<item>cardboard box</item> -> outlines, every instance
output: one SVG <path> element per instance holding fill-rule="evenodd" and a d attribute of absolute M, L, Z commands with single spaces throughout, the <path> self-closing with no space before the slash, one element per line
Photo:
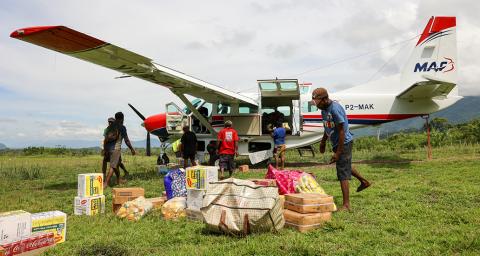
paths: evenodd
<path fill-rule="evenodd" d="M 63 212 L 59 211 L 51 211 L 49 212 L 36 213 L 31 215 L 32 223 L 32 234 L 36 234 L 41 232 L 45 233 L 46 232 L 53 232 L 54 236 L 55 243 L 61 243 L 65 242 L 66 237 L 67 219 L 67 214 Z"/>
<path fill-rule="evenodd" d="M 276 181 L 275 179 L 247 179 L 253 182 L 257 185 L 264 186 L 275 186 L 275 187 L 277 186 Z"/>
<path fill-rule="evenodd" d="M 79 174 L 78 177 L 78 192 L 77 196 L 82 197 L 87 197 L 94 196 L 103 195 L 103 174 L 101 173 L 88 173 L 86 174 Z"/>
<path fill-rule="evenodd" d="M 249 166 L 247 165 L 240 165 L 239 167 L 239 171 L 242 172 L 248 172 L 249 170 Z"/>
<path fill-rule="evenodd" d="M 332 214 L 331 212 L 318 213 L 314 213 L 304 214 L 289 210 L 284 210 L 285 226 L 290 227 L 296 229 L 301 232 L 304 232 L 321 227 L 327 221 L 331 220 Z"/>
<path fill-rule="evenodd" d="M 12 211 L 8 212 L 0 213 L 0 244 L 21 239 L 22 237 L 26 237 L 31 235 L 31 214 L 27 212 L 22 210 Z"/>
<path fill-rule="evenodd" d="M 207 188 L 209 182 L 213 182 L 218 181 L 218 167 L 214 166 L 194 166 L 186 168 L 186 186 L 187 190 L 192 189 L 203 190 Z"/>
<path fill-rule="evenodd" d="M 102 196 L 86 197 L 75 197 L 74 204 L 74 214 L 77 215 L 94 215 L 105 212 L 105 196 L 101 195 Z"/>
<path fill-rule="evenodd" d="M 331 212 L 336 211 L 336 206 L 334 202 L 333 197 L 328 195 L 311 193 L 303 193 L 301 194 L 289 194 L 285 195 L 285 204 L 287 209 L 297 212 L 302 213 L 314 213 Z"/>
<path fill-rule="evenodd" d="M 45 251 L 49 248 L 55 245 L 54 235 L 52 231 L 48 233 L 42 233 L 33 235 L 10 243 L 4 244 L 0 247 L 0 256 L 9 256 L 18 255 L 22 256 L 35 255 L 39 255 Z"/>
<path fill-rule="evenodd" d="M 134 199 L 141 196 L 144 196 L 145 192 L 143 188 L 137 187 L 133 187 L 131 188 L 113 188 L 112 191 L 112 196 L 116 198 L 123 197 L 134 197 Z"/>
<path fill-rule="evenodd" d="M 148 198 L 146 200 L 152 203 L 153 207 L 153 209 L 160 209 L 167 200 L 166 196 L 164 197 Z"/>
<path fill-rule="evenodd" d="M 200 209 L 202 206 L 203 199 L 206 193 L 206 190 L 195 190 L 189 189 L 191 190 L 187 190 L 187 201 L 186 199 L 187 208 L 189 208 L 195 210 L 200 210 Z"/>

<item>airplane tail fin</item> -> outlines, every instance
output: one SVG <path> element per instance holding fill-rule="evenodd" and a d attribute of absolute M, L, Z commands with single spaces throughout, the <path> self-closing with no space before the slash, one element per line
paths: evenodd
<path fill-rule="evenodd" d="M 414 49 L 401 74 L 401 83 L 408 86 L 425 81 L 443 81 L 449 84 L 455 85 L 457 80 L 457 52 L 456 29 L 456 17 L 431 17 L 423 31 Z"/>

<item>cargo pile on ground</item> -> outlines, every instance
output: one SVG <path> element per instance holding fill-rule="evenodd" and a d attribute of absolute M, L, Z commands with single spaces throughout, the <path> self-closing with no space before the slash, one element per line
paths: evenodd
<path fill-rule="evenodd" d="M 336 210 L 332 197 L 321 193 L 297 194 L 304 192 L 324 192 L 311 175 L 300 171 L 280 171 L 270 168 L 265 179 L 242 180 L 233 178 L 218 181 L 218 166 L 195 166 L 185 169 L 168 166 L 168 171 L 164 178 L 165 196 L 145 199 L 145 191 L 142 187 L 112 188 L 112 210 L 117 217 L 131 221 L 140 221 L 145 215 L 154 210 L 161 210 L 162 216 L 166 221 L 186 217 L 190 220 L 203 222 L 208 230 L 231 235 L 245 235 L 261 232 L 275 232 L 286 226 L 292 227 L 302 232 L 316 228 L 331 218 L 331 212 Z M 66 213 L 55 211 L 32 214 L 23 211 L 0 213 L 0 256 L 23 255 L 35 255 L 58 243 L 66 242 Z M 78 186 L 77 195 L 74 200 L 74 214 L 91 216 L 105 213 L 105 197 L 103 193 L 103 175 L 99 173 L 78 174 Z M 248 167 L 242 167 L 242 171 L 248 171 Z"/>

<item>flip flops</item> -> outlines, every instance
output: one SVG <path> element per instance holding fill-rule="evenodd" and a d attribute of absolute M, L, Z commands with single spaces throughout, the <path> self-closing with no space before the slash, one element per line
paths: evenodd
<path fill-rule="evenodd" d="M 360 192 L 365 189 L 369 187 L 370 185 L 371 187 L 371 183 L 366 184 L 362 183 L 361 184 L 357 189 L 356 192 Z"/>

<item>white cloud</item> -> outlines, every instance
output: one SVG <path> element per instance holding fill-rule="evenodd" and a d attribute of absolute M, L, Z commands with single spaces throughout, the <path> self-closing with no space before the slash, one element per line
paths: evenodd
<path fill-rule="evenodd" d="M 101 133 L 108 117 L 121 110 L 126 116 L 125 123 L 132 138 L 142 139 L 146 136 L 140 120 L 128 107 L 126 103 L 131 103 L 147 116 L 164 111 L 164 104 L 171 101 L 180 102 L 166 89 L 135 78 L 114 79 L 119 73 L 7 37 L 14 29 L 29 26 L 62 24 L 151 58 L 157 62 L 210 82 L 238 91 L 254 87 L 256 79 L 287 76 L 327 65 L 340 59 L 377 49 L 417 35 L 431 15 L 456 15 L 458 25 L 460 89 L 461 94 L 480 94 L 478 77 L 480 53 L 478 46 L 480 38 L 480 18 L 477 13 L 480 5 L 476 0 L 446 1 L 374 1 L 302 1 L 284 0 L 227 2 L 223 1 L 92 1 L 31 1 L 27 2 L 9 0 L 0 2 L 0 57 L 0 86 L 9 92 L 8 96 L 0 90 L 1 109 L 0 120 L 4 134 L 0 134 L 0 142 L 15 137 L 18 132 L 30 135 L 32 131 L 53 138 L 92 138 Z M 297 76 L 300 80 L 337 89 L 367 81 L 388 60 L 397 53 L 397 48 L 393 47 L 347 62 Z M 407 46 L 378 73 L 377 78 L 398 71 L 403 65 L 403 58 L 409 54 Z M 18 123 L 1 121 L 14 118 Z"/>

